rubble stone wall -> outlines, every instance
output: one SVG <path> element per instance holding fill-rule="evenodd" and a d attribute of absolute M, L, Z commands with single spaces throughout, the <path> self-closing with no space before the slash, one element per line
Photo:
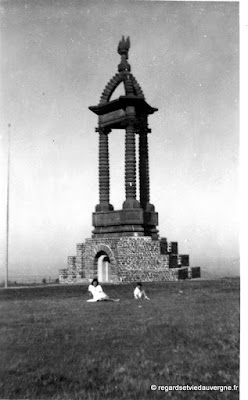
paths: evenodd
<path fill-rule="evenodd" d="M 109 281 L 114 283 L 123 282 L 130 282 L 139 280 L 144 281 L 171 281 L 190 278 L 195 276 L 199 277 L 200 273 L 198 270 L 192 274 L 192 268 L 189 267 L 189 255 L 179 255 L 177 242 L 167 242 L 166 238 L 154 240 L 150 237 L 141 237 L 127 236 L 125 237 L 111 237 L 86 239 L 84 243 L 77 244 L 76 256 L 72 256 L 68 257 L 68 268 L 61 270 L 59 277 L 61 283 L 86 282 L 97 276 L 97 260 L 101 254 L 107 255 L 109 262 Z"/>

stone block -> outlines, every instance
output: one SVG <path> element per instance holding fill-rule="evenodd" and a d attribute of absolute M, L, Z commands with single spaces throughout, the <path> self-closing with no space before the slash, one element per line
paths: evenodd
<path fill-rule="evenodd" d="M 175 254 L 169 254 L 169 268 L 178 268 L 178 256 Z"/>
<path fill-rule="evenodd" d="M 200 278 L 201 276 L 201 274 L 200 267 L 198 266 L 194 267 L 191 267 L 191 276 L 192 280 L 194 278 Z"/>
<path fill-rule="evenodd" d="M 174 254 L 178 254 L 178 243 L 176 242 L 168 242 L 168 244 L 167 249 L 168 253 Z"/>
<path fill-rule="evenodd" d="M 181 280 L 188 279 L 188 268 L 182 268 L 178 269 L 178 279 Z"/>
<path fill-rule="evenodd" d="M 167 239 L 165 238 L 161 238 L 160 241 L 160 253 L 163 254 L 167 254 L 168 252 L 167 248 L 168 246 Z"/>
<path fill-rule="evenodd" d="M 179 255 L 178 258 L 178 264 L 183 267 L 189 266 L 189 255 Z"/>

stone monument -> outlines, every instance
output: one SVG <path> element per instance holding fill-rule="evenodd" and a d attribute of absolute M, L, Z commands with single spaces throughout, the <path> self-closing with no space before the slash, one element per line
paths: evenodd
<path fill-rule="evenodd" d="M 147 104 L 142 89 L 132 74 L 128 58 L 130 43 L 129 37 L 123 37 L 118 46 L 118 52 L 122 58 L 118 67 L 118 71 L 107 84 L 103 91 L 98 105 L 88 108 L 98 116 L 98 127 L 95 129 L 99 137 L 99 204 L 97 204 L 93 213 L 93 227 L 92 238 L 86 239 L 84 243 L 77 244 L 77 254 L 73 257 L 68 257 L 68 268 L 60 271 L 60 283 L 85 282 L 97 276 L 100 282 L 111 282 L 115 283 L 137 281 L 137 280 L 148 281 L 175 280 L 200 277 L 200 267 L 189 267 L 189 255 L 179 255 L 177 242 L 168 242 L 166 238 L 159 238 L 158 229 L 158 215 L 153 204 L 150 203 L 148 141 L 148 135 L 151 131 L 148 126 L 148 116 L 159 110 Z M 115 129 L 125 130 L 125 199 L 121 210 L 115 210 L 110 203 L 110 192 L 108 135 Z M 137 199 L 136 182 L 136 147 L 135 135 L 139 136 L 139 200 Z M 115 100 L 110 100 L 117 86 L 124 84 L 125 95 L 121 96 Z"/>

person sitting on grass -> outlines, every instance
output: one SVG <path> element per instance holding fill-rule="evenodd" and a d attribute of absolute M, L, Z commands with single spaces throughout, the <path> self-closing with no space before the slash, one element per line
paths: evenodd
<path fill-rule="evenodd" d="M 136 288 L 134 290 L 134 295 L 135 299 L 143 299 L 150 300 L 146 294 L 144 290 L 143 288 L 142 290 L 142 284 L 143 283 L 139 282 L 136 284 Z"/>
<path fill-rule="evenodd" d="M 97 278 L 94 278 L 88 288 L 88 290 L 91 294 L 94 297 L 86 301 L 89 301 L 87 302 L 105 301 L 119 301 L 119 299 L 113 299 L 106 295 L 103 290 L 101 286 L 99 283 Z"/>

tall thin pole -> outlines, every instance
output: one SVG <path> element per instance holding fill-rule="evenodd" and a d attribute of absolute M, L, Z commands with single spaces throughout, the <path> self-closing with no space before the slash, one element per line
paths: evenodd
<path fill-rule="evenodd" d="M 8 286 L 8 270 L 9 250 L 9 196 L 10 176 L 10 130 L 11 124 L 8 124 L 8 154 L 7 173 L 7 207 L 6 233 L 6 261 L 5 280 L 5 288 L 9 287 Z"/>

